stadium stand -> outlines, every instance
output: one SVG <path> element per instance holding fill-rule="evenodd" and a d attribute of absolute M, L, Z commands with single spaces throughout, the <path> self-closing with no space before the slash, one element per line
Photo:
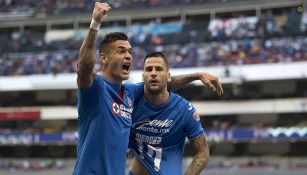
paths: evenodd
<path fill-rule="evenodd" d="M 225 175 L 235 174 L 302 175 L 306 173 L 307 121 L 306 117 L 307 105 L 307 37 L 307 21 L 306 0 L 247 0 L 116 0 L 109 1 L 114 9 L 110 15 L 110 20 L 99 34 L 100 40 L 109 31 L 121 31 L 127 33 L 131 42 L 134 46 L 134 69 L 129 82 L 141 82 L 142 59 L 146 53 L 153 51 L 163 51 L 169 57 L 173 74 L 205 71 L 220 76 L 225 94 L 219 98 L 205 87 L 196 82 L 176 92 L 192 101 L 199 113 L 209 141 L 211 158 L 209 165 L 203 173 Z M 93 1 L 85 0 L 33 1 L 0 0 L 0 156 L 0 174 L 71 174 L 76 156 L 77 123 L 76 102 L 76 67 L 79 49 L 88 28 Z M 193 151 L 187 141 L 183 167 L 188 168 Z M 97 60 L 96 70 L 101 70 Z M 132 161 L 128 157 L 127 168 Z"/>

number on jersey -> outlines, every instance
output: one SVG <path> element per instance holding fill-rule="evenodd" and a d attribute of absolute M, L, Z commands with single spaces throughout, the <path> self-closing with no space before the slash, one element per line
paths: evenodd
<path fill-rule="evenodd" d="M 150 145 L 147 145 L 147 149 L 148 149 L 147 155 L 153 158 L 154 158 L 154 168 L 157 172 L 158 170 L 159 172 L 160 166 L 162 155 L 162 148 L 156 148 Z"/>
<path fill-rule="evenodd" d="M 162 148 L 156 148 L 150 145 L 147 145 L 147 150 L 146 154 L 153 159 L 154 165 L 154 169 L 157 171 L 161 170 L 160 169 L 160 165 L 162 157 Z M 140 152 L 140 156 L 143 160 L 144 156 L 143 152 L 145 152 L 143 145 L 139 143 L 138 148 L 138 149 Z"/>

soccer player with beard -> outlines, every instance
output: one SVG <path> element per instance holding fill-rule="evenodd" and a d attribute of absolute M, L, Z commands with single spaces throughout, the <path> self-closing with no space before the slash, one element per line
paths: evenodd
<path fill-rule="evenodd" d="M 209 158 L 209 152 L 207 143 L 204 135 L 204 131 L 199 121 L 199 117 L 194 107 L 186 100 L 180 96 L 172 92 L 167 90 L 167 83 L 171 81 L 168 64 L 167 60 L 163 54 L 159 52 L 154 52 L 146 56 L 144 62 L 143 78 L 144 84 L 144 95 L 140 100 L 139 105 L 135 107 L 133 115 L 133 122 L 130 134 L 130 147 L 135 156 L 129 174 L 132 175 L 182 175 L 182 163 L 185 139 L 187 137 L 196 153 L 191 165 L 185 174 L 189 175 L 195 175 L 200 173 L 204 168 L 208 162 Z"/>

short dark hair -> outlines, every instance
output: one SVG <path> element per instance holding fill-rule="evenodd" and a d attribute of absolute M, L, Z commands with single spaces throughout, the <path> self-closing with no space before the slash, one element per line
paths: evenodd
<path fill-rule="evenodd" d="M 148 58 L 155 57 L 159 57 L 163 59 L 166 65 L 167 70 L 169 70 L 169 63 L 165 55 L 161 52 L 154 52 L 147 54 L 144 59 L 144 64 L 145 62 Z"/>
<path fill-rule="evenodd" d="M 111 33 L 110 33 L 106 35 L 105 36 L 101 42 L 99 48 L 99 53 L 104 52 L 106 52 L 108 48 L 109 44 L 110 44 L 117 41 L 118 40 L 123 40 L 128 41 L 128 39 L 127 35 L 121 32 L 113 32 Z"/>

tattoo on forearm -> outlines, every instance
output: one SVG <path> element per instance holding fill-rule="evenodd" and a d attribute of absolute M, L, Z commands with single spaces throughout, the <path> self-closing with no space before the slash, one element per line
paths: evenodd
<path fill-rule="evenodd" d="M 208 146 L 206 142 L 205 137 L 204 135 L 201 136 L 191 141 L 191 144 L 193 148 L 196 152 L 196 154 L 188 170 L 185 174 L 186 175 L 199 175 L 204 168 L 207 164 L 209 159 L 209 153 Z"/>
<path fill-rule="evenodd" d="M 179 89 L 193 81 L 197 79 L 197 74 L 195 73 L 191 74 L 181 75 L 176 76 L 172 76 L 171 78 L 171 82 L 169 83 L 168 84 L 168 89 L 170 90 L 174 90 L 172 91 Z"/>
<path fill-rule="evenodd" d="M 79 65 L 78 70 L 78 74 L 79 76 L 84 75 L 91 75 L 94 67 L 95 65 L 95 60 L 90 60 L 89 58 L 90 62 L 81 62 L 83 63 Z"/>
<path fill-rule="evenodd" d="M 78 66 L 78 72 L 77 70 L 78 79 L 77 81 L 79 86 L 84 87 L 86 87 L 90 85 L 92 81 L 92 75 L 93 71 L 96 61 L 95 55 L 96 45 L 96 39 L 97 31 L 90 29 L 90 30 L 80 49 L 79 61 Z"/>
<path fill-rule="evenodd" d="M 85 47 L 91 49 L 96 49 L 96 39 L 97 31 L 90 29 L 90 30 L 86 39 L 84 43 L 82 44 L 85 44 Z"/>

